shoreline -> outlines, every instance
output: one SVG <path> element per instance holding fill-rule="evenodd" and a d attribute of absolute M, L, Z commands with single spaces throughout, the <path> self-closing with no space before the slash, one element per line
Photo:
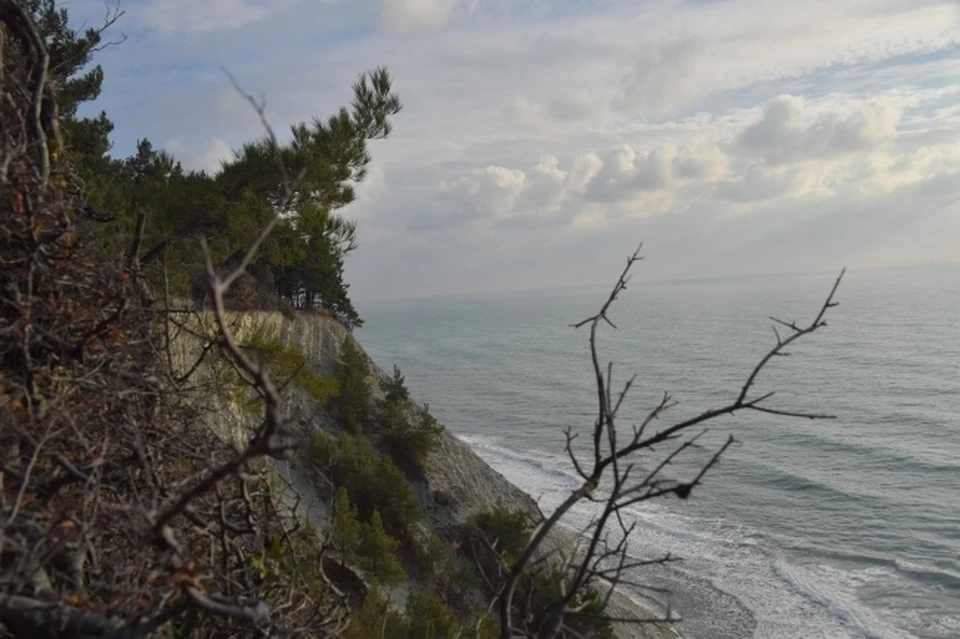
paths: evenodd
<path fill-rule="evenodd" d="M 541 513 L 535 498 L 515 484 L 494 468 L 448 427 L 444 425 L 436 448 L 427 460 L 424 470 L 424 492 L 420 495 L 424 509 L 423 520 L 432 530 L 439 532 L 455 530 L 462 526 L 473 513 L 502 505 L 524 509 L 535 517 Z M 319 321 L 316 333 L 293 340 L 303 346 L 313 345 L 309 352 L 321 362 L 327 354 L 326 368 L 332 368 L 331 354 L 337 350 L 330 347 L 344 339 L 342 327 L 331 321 Z M 613 622 L 614 634 L 619 639 L 681 639 L 682 635 L 669 622 L 641 623 Z M 645 605 L 621 591 L 613 591 L 606 612 L 610 617 L 646 619 L 663 613 L 651 605 Z M 382 398 L 384 386 L 391 378 L 358 343 L 371 369 L 374 399 Z M 567 529 L 561 525 L 544 541 L 547 546 L 558 544 L 571 548 L 576 545 Z"/>
<path fill-rule="evenodd" d="M 642 623 L 612 622 L 615 635 L 620 639 L 683 639 L 683 636 L 672 623 L 658 622 Z M 608 603 L 606 614 L 613 618 L 634 617 L 648 617 L 658 614 L 649 607 L 642 604 L 621 591 L 615 590 L 612 594 Z"/>
<path fill-rule="evenodd" d="M 534 498 L 491 466 L 461 438 L 445 427 L 440 436 L 439 445 L 426 469 L 426 482 L 433 495 L 443 495 L 444 506 L 436 504 L 425 513 L 435 529 L 440 530 L 461 524 L 474 512 L 506 504 L 526 510 L 535 517 L 541 512 Z M 649 623 L 617 622 L 613 624 L 617 639 L 678 639 L 683 636 L 672 624 L 663 622 Z M 645 605 L 621 591 L 614 591 L 608 603 L 607 613 L 610 617 L 647 619 L 663 613 L 651 605 Z M 572 548 L 576 547 L 572 532 L 561 524 L 544 540 L 544 550 L 557 546 Z"/>

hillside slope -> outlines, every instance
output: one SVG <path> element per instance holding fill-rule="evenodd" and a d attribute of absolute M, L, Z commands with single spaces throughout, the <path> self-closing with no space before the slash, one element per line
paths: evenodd
<path fill-rule="evenodd" d="M 492 468 L 446 427 L 438 434 L 438 444 L 425 460 L 422 478 L 409 478 L 422 512 L 420 527 L 452 543 L 456 543 L 463 525 L 471 515 L 500 506 L 524 511 L 538 518 L 539 510 L 534 499 Z M 287 396 L 284 412 L 302 443 L 290 460 L 271 460 L 271 469 L 281 481 L 290 517 L 309 521 L 321 532 L 329 526 L 332 495 L 331 487 L 318 478 L 316 466 L 309 453 L 309 443 L 317 431 L 337 432 L 339 428 L 332 412 L 320 406 L 304 391 L 294 388 Z M 264 312 L 233 313 L 229 319 L 239 343 L 256 335 L 277 339 L 303 353 L 313 370 L 331 375 L 335 373 L 342 346 L 350 333 L 342 324 L 324 315 L 291 314 Z M 212 393 L 204 384 L 195 401 L 204 406 L 207 424 L 221 437 L 240 445 L 259 422 L 259 414 L 245 410 L 225 388 Z M 200 336 L 211 334 L 212 317 L 192 316 L 195 325 L 172 339 L 172 359 L 179 374 L 187 374 L 201 355 L 204 343 Z M 678 636 L 674 629 L 656 625 L 616 627 L 617 637 L 644 639 Z M 363 352 L 372 372 L 371 389 L 374 403 L 383 400 L 389 376 Z M 625 597 L 619 596 L 612 599 L 613 616 L 648 615 L 644 610 Z M 210 380 L 215 376 L 202 365 L 193 373 L 199 379 Z M 558 533 L 552 543 L 569 544 L 568 540 Z M 399 598 L 403 598 L 406 588 L 398 588 Z"/>

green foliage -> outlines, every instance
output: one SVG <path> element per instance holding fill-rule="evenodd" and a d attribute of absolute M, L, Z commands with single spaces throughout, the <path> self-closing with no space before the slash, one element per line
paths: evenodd
<path fill-rule="evenodd" d="M 282 389 L 290 384 L 305 392 L 319 405 L 324 406 L 331 397 L 336 397 L 339 391 L 339 383 L 336 378 L 316 372 L 300 350 L 283 342 L 277 338 L 267 337 L 263 332 L 258 330 L 245 340 L 242 347 L 256 353 L 262 364 L 266 365 L 271 376 Z"/>
<path fill-rule="evenodd" d="M 416 472 L 422 472 L 424 462 L 429 454 L 437 446 L 438 436 L 443 429 L 429 412 L 429 406 L 415 411 L 409 398 L 409 392 L 404 383 L 404 378 L 399 368 L 395 365 L 393 375 L 386 385 L 386 394 L 381 417 L 382 422 L 385 428 L 384 439 L 389 451 L 400 466 Z M 415 412 L 414 421 L 409 420 L 411 412 Z"/>
<path fill-rule="evenodd" d="M 68 13 L 63 4 L 52 0 L 18 0 L 32 19 L 49 55 L 48 74 L 56 94 L 60 126 L 69 156 L 79 175 L 89 183 L 103 180 L 112 165 L 107 155 L 110 149 L 109 135 L 114 125 L 103 112 L 92 118 L 76 117 L 80 105 L 95 100 L 100 94 L 104 77 L 103 69 L 99 65 L 89 68 L 94 52 L 105 44 L 101 30 L 89 28 L 80 34 L 69 26 Z M 52 149 L 56 155 L 61 149 Z"/>
<path fill-rule="evenodd" d="M 61 117 L 72 118 L 81 103 L 95 99 L 100 94 L 103 78 L 102 68 L 98 65 L 83 74 L 83 69 L 91 62 L 93 53 L 101 43 L 102 35 L 97 29 L 89 28 L 81 35 L 69 27 L 67 10 L 63 8 L 54 0 L 19 0 L 21 4 L 32 17 L 45 44 L 49 58 L 50 77 L 57 92 L 59 110 Z"/>
<path fill-rule="evenodd" d="M 390 586 L 402 582 L 406 577 L 406 573 L 398 560 L 396 555 L 400 542 L 386 533 L 383 527 L 383 523 L 379 512 L 374 510 L 369 522 L 363 525 L 360 543 L 357 549 L 361 568 L 371 577 L 384 584 Z"/>
<path fill-rule="evenodd" d="M 337 403 L 338 414 L 344 426 L 355 433 L 361 432 L 363 426 L 369 419 L 371 408 L 370 368 L 363 354 L 358 347 L 352 337 L 349 336 L 343 341 L 336 373 L 339 384 L 340 393 Z"/>
<path fill-rule="evenodd" d="M 391 452 L 398 463 L 421 472 L 424 463 L 430 452 L 436 448 L 438 441 L 438 435 L 442 432 L 442 428 L 434 417 L 428 412 L 430 407 L 426 406 L 418 412 L 416 421 L 412 423 L 404 416 L 399 419 L 395 417 L 387 417 L 394 420 L 390 424 L 386 433 L 386 442 Z"/>
<path fill-rule="evenodd" d="M 108 158 L 111 124 L 103 114 L 98 119 L 66 122 L 72 158 L 85 182 L 93 209 L 110 210 L 112 220 L 98 228 L 101 241 L 114 252 L 127 247 L 139 214 L 147 215 L 141 259 L 143 266 L 165 263 L 176 295 L 197 298 L 205 292 L 204 269 L 195 241 L 204 237 L 215 265 L 225 269 L 236 264 L 270 218 L 281 218 L 247 269 L 255 283 L 248 300 L 227 300 L 240 308 L 288 305 L 301 310 L 324 309 L 352 328 L 363 323 L 350 300 L 343 272 L 346 256 L 357 247 L 356 225 L 336 212 L 354 200 L 354 185 L 363 179 L 370 160 L 366 142 L 389 134 L 389 117 L 400 110 L 399 100 L 391 93 L 389 76 L 383 68 L 362 76 L 355 86 L 353 109 L 342 109 L 332 118 L 293 125 L 293 140 L 280 146 L 265 138 L 245 144 L 214 176 L 201 171 L 185 171 L 171 154 L 154 149 L 148 140 L 138 141 L 136 154 L 122 161 Z M 80 98 L 99 92 L 96 74 L 83 77 L 90 90 L 82 93 L 80 84 L 69 86 Z"/>
<path fill-rule="evenodd" d="M 311 451 L 314 458 L 320 462 L 335 485 L 346 489 L 351 502 L 355 504 L 361 521 L 370 521 L 375 510 L 381 515 L 384 527 L 389 534 L 397 538 L 407 538 L 409 527 L 420 519 L 420 509 L 407 480 L 389 457 L 375 452 L 368 438 L 361 434 L 355 436 L 342 431 L 336 439 L 319 431 L 314 438 Z"/>
<path fill-rule="evenodd" d="M 386 391 L 385 400 L 388 405 L 404 406 L 409 399 L 409 392 L 405 385 L 405 379 L 398 366 L 394 365 L 393 370 L 393 375 L 386 385 Z"/>
<path fill-rule="evenodd" d="M 128 247 L 139 215 L 147 216 L 140 262 L 145 266 L 164 263 L 174 296 L 199 298 L 205 292 L 204 267 L 195 240 L 205 238 L 214 263 L 221 268 L 235 264 L 268 220 L 280 215 L 281 219 L 248 268 L 257 283 L 250 301 L 256 306 L 287 304 L 297 309 L 325 309 L 352 328 L 363 323 L 351 302 L 343 271 L 346 256 L 358 247 L 355 223 L 336 213 L 355 199 L 355 185 L 364 179 L 371 159 L 367 142 L 388 137 L 392 118 L 402 107 L 384 67 L 361 75 L 353 86 L 353 102 L 330 117 L 292 125 L 292 140 L 281 145 L 265 137 L 245 144 L 215 175 L 183 169 L 170 154 L 155 150 L 148 140 L 138 140 L 136 153 L 125 160 L 110 158 L 112 123 L 103 112 L 94 117 L 77 117 L 78 107 L 99 97 L 104 77 L 101 66 L 90 67 L 94 53 L 108 44 L 102 30 L 91 28 L 78 32 L 69 27 L 67 10 L 55 0 L 19 0 L 35 22 L 49 54 L 49 77 L 57 95 L 61 127 L 70 161 L 82 181 L 85 200 L 80 212 L 99 222 L 94 231 L 105 248 L 116 255 Z M 108 20 L 119 14 L 108 10 Z"/>
<path fill-rule="evenodd" d="M 529 541 L 532 530 L 532 525 L 529 517 L 524 511 L 516 509 L 509 509 L 501 506 L 488 511 L 475 514 L 469 519 L 465 528 L 465 533 L 468 542 L 474 542 L 482 535 L 492 543 L 496 542 L 496 547 L 508 562 L 513 562 Z"/>
<path fill-rule="evenodd" d="M 247 209 L 258 207 L 269 214 L 283 213 L 283 220 L 250 269 L 260 280 L 272 283 L 275 292 L 301 309 L 327 308 L 351 327 L 362 323 L 347 294 L 348 286 L 343 279 L 344 257 L 357 247 L 355 223 L 334 213 L 355 199 L 354 184 L 362 180 L 371 159 L 367 146 L 368 140 L 385 138 L 390 132 L 390 118 L 401 109 L 400 101 L 391 91 L 391 80 L 385 69 L 379 68 L 360 77 L 354 87 L 354 100 L 350 108 L 343 108 L 326 120 L 315 118 L 312 122 L 293 125 L 291 142 L 280 146 L 265 138 L 243 145 L 233 161 L 226 163 L 216 179 L 218 189 L 231 202 L 244 202 Z M 281 161 L 288 176 L 303 176 L 295 182 L 286 181 L 280 167 Z M 251 239 L 255 225 L 244 225 L 241 233 Z"/>
<path fill-rule="evenodd" d="M 492 618 L 485 620 L 478 636 L 473 632 L 477 621 L 468 619 L 461 625 L 456 615 L 437 593 L 426 590 L 414 590 L 408 596 L 406 608 L 403 614 L 391 609 L 378 584 L 374 582 L 368 590 L 362 607 L 352 615 L 350 623 L 344 635 L 345 639 L 366 639 L 383 637 L 387 639 L 451 639 L 457 636 L 481 639 L 496 639 L 499 635 L 496 621 Z"/>
<path fill-rule="evenodd" d="M 344 639 L 366 639 L 383 637 L 385 639 L 405 639 L 407 624 L 401 613 L 391 609 L 388 600 L 383 594 L 378 583 L 374 581 L 368 588 L 361 608 L 351 615 L 349 625 L 344 633 Z"/>
<path fill-rule="evenodd" d="M 464 529 L 464 540 L 476 563 L 493 585 L 495 591 L 504 567 L 500 559 L 511 565 L 529 541 L 533 527 L 530 517 L 522 511 L 498 507 L 490 511 L 477 514 L 471 517 Z M 517 583 L 514 596 L 514 602 L 530 602 L 530 610 L 542 612 L 562 597 L 565 575 L 554 568 L 522 574 Z M 587 633 L 596 639 L 605 639 L 613 629 L 606 623 L 598 623 L 588 618 L 567 618 L 567 625 L 582 635 Z M 577 595 L 570 602 L 570 607 L 583 610 L 588 613 L 601 613 L 602 598 L 596 590 L 588 588 L 585 592 Z M 501 557 L 491 550 L 491 546 L 495 546 Z M 532 626 L 538 625 L 539 620 L 533 620 Z"/>
<path fill-rule="evenodd" d="M 409 621 L 407 637 L 411 639 L 445 639 L 454 637 L 459 626 L 455 614 L 445 602 L 434 593 L 427 591 L 411 591 L 408 597 L 406 608 L 406 615 Z"/>
<path fill-rule="evenodd" d="M 342 486 L 337 490 L 333 523 L 331 529 L 331 537 L 335 548 L 340 554 L 342 562 L 351 562 L 355 560 L 357 547 L 361 537 L 361 525 L 356 507 L 351 504 L 347 490 Z"/>
<path fill-rule="evenodd" d="M 273 586 L 282 586 L 294 578 L 314 600 L 323 596 L 327 589 L 327 580 L 321 568 L 321 556 L 315 528 L 306 524 L 289 536 L 286 543 L 279 537 L 268 539 L 262 552 L 250 558 L 250 565 L 264 588 L 269 589 Z"/>

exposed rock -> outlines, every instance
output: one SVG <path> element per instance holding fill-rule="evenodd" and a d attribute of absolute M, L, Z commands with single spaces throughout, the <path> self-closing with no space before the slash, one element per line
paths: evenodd
<path fill-rule="evenodd" d="M 540 512 L 533 498 L 514 485 L 480 458 L 470 447 L 445 428 L 440 434 L 438 445 L 425 462 L 423 479 L 411 482 L 423 512 L 422 526 L 447 539 L 454 540 L 460 527 L 471 514 L 500 506 L 524 510 L 536 518 Z M 229 322 L 240 343 L 256 331 L 299 349 L 317 371 L 331 374 L 335 372 L 341 347 L 349 332 L 341 323 L 321 314 L 298 314 L 291 319 L 280 312 L 230 313 Z M 304 444 L 301 453 L 286 461 L 270 460 L 270 467 L 278 478 L 284 501 L 292 516 L 308 521 L 323 531 L 328 525 L 332 490 L 313 473 Z M 218 434 L 238 444 L 244 443 L 259 423 L 260 415 L 246 410 L 227 393 L 220 389 L 215 392 L 206 391 L 197 400 L 208 408 L 208 424 Z M 320 408 L 303 392 L 294 389 L 283 410 L 290 422 L 299 425 L 305 445 L 316 429 L 334 430 L 335 425 L 329 412 Z M 191 369 L 204 348 L 203 335 L 212 335 L 213 319 L 208 313 L 187 320 L 189 329 L 174 341 L 172 352 L 175 368 L 182 373 Z M 621 639 L 665 639 L 679 636 L 673 629 L 659 625 L 619 625 L 615 631 Z M 642 607 L 626 597 L 617 595 L 612 601 L 611 614 L 618 616 L 650 616 Z M 372 373 L 372 394 L 375 402 L 383 399 L 388 375 L 364 352 Z M 569 545 L 570 541 L 562 532 L 547 540 L 546 546 Z M 210 371 L 201 366 L 198 377 L 210 379 Z"/>

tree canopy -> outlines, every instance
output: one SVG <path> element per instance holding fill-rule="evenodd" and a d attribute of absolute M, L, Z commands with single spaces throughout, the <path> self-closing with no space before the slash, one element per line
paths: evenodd
<path fill-rule="evenodd" d="M 127 245 L 141 215 L 146 221 L 139 263 L 145 266 L 165 266 L 174 295 L 199 299 L 204 293 L 202 261 L 195 241 L 204 238 L 216 263 L 224 269 L 236 263 L 266 223 L 276 215 L 280 221 L 249 267 L 252 288 L 246 304 L 262 308 L 290 307 L 305 310 L 324 309 L 351 327 L 363 323 L 350 300 L 344 274 L 345 259 L 358 245 L 356 223 L 339 212 L 355 199 L 355 186 L 365 178 L 371 159 L 368 141 L 386 138 L 391 133 L 391 119 L 402 107 L 385 67 L 361 74 L 352 87 L 353 101 L 328 117 L 293 124 L 285 142 L 266 134 L 244 144 L 214 174 L 184 168 L 171 153 L 156 149 L 148 139 L 138 140 L 136 153 L 124 159 L 110 156 L 113 124 L 104 112 L 92 118 L 77 117 L 78 106 L 98 98 L 105 77 L 101 66 L 90 66 L 94 52 L 105 46 L 103 28 L 77 33 L 68 26 L 67 11 L 52 0 L 22 0 L 49 51 L 51 84 L 55 88 L 66 148 L 88 201 L 87 214 L 101 223 L 98 233 L 104 246 L 117 252 Z M 107 27 L 122 14 L 117 12 L 107 15 Z"/>

